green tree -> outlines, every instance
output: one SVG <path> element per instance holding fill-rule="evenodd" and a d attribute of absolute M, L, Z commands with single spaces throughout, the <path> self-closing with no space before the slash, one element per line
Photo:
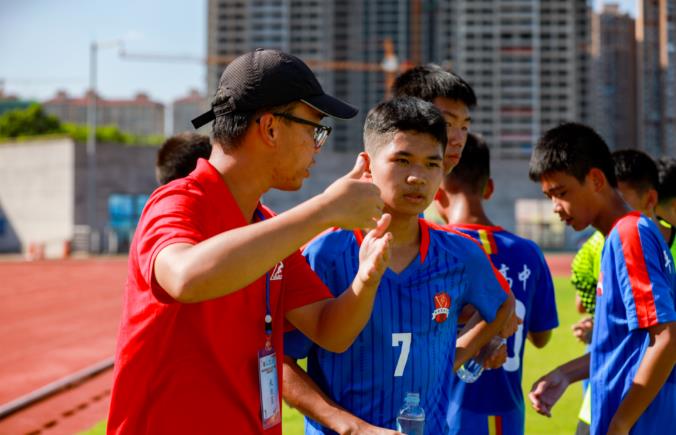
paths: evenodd
<path fill-rule="evenodd" d="M 30 138 L 37 136 L 58 134 L 68 136 L 79 142 L 87 142 L 88 126 L 69 123 L 63 123 L 55 116 L 47 114 L 39 104 L 35 103 L 26 108 L 7 111 L 0 116 L 0 139 L 7 138 L 17 139 Z M 164 140 L 164 136 L 158 135 L 141 136 L 122 131 L 115 125 L 99 125 L 96 129 L 96 139 L 100 142 L 118 143 L 127 145 L 154 146 L 161 144 Z"/>
<path fill-rule="evenodd" d="M 96 127 L 96 139 L 100 142 L 108 142 L 128 144 L 133 142 L 134 138 L 131 134 L 120 131 L 119 128 L 113 125 L 102 125 Z M 62 126 L 62 131 L 75 140 L 79 142 L 86 142 L 89 129 L 88 126 L 69 123 L 64 123 Z"/>
<path fill-rule="evenodd" d="M 61 124 L 58 118 L 45 112 L 39 104 L 31 104 L 28 108 L 22 109 L 11 110 L 0 115 L 0 137 L 11 138 L 15 138 L 21 136 L 32 136 L 63 132 Z"/>

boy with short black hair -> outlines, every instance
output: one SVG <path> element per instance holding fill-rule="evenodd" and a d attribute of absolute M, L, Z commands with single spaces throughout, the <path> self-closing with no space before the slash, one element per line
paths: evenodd
<path fill-rule="evenodd" d="M 428 64 L 415 67 L 399 75 L 395 80 L 392 91 L 396 97 L 408 96 L 418 98 L 433 103 L 441 112 L 446 123 L 447 133 L 447 142 L 444 157 L 444 169 L 446 173 L 450 172 L 460 159 L 471 122 L 470 110 L 477 105 L 477 98 L 471 86 L 461 77 L 434 64 Z"/>
<path fill-rule="evenodd" d="M 617 190 L 630 207 L 644 214 L 650 218 L 654 218 L 654 210 L 658 200 L 657 188 L 658 184 L 658 175 L 657 166 L 650 156 L 640 150 L 627 149 L 616 151 L 612 153 L 614 171 L 617 182 Z M 573 260 L 571 281 L 577 291 L 577 305 L 578 311 L 593 314 L 595 306 L 595 293 L 599 270 L 601 253 L 605 239 L 602 233 L 597 231 L 584 243 Z M 668 239 L 668 235 L 660 228 L 663 235 Z M 579 335 L 580 339 L 585 338 Z"/>
<path fill-rule="evenodd" d="M 551 330 L 558 326 L 558 322 L 553 284 L 550 272 L 541 250 L 534 242 L 520 237 L 495 225 L 485 213 L 482 201 L 490 199 L 494 191 L 494 185 L 490 175 L 490 153 L 486 141 L 470 132 L 460 162 L 444 179 L 442 195 L 437 195 L 434 202 L 450 228 L 463 232 L 478 241 L 508 282 L 516 300 L 516 314 L 523 322 L 512 337 L 507 340 L 507 359 L 503 366 L 493 370 L 487 370 L 473 383 L 467 384 L 454 375 L 448 418 L 450 429 L 449 434 L 465 434 L 474 431 L 481 433 L 501 433 L 505 435 L 523 435 L 525 428 L 524 401 L 521 383 L 524 351 L 526 338 L 537 348 L 545 347 L 551 336 Z"/>
<path fill-rule="evenodd" d="M 617 190 L 630 207 L 642 213 L 656 222 L 654 210 L 658 200 L 658 172 L 656 164 L 650 156 L 643 151 L 632 149 L 623 149 L 612 153 L 615 174 L 618 184 Z M 573 260 L 571 281 L 577 290 L 578 311 L 589 313 L 593 315 L 596 301 L 596 288 L 599 276 L 602 250 L 605 240 L 604 235 L 597 230 L 583 246 Z M 593 327 L 593 316 L 587 316 L 573 325 L 573 334 L 584 343 L 590 344 Z M 578 425 L 578 434 L 589 433 L 589 412 L 590 404 L 589 391 L 586 391 Z M 669 241 L 669 232 L 662 226 L 658 226 L 665 240 Z"/>
<path fill-rule="evenodd" d="M 625 200 L 629 204 L 635 209 L 640 211 L 650 217 L 654 216 L 654 209 L 658 200 L 658 195 L 657 188 L 659 183 L 658 176 L 658 170 L 656 164 L 650 156 L 643 151 L 630 149 L 616 151 L 612 153 L 615 173 L 618 181 L 618 189 Z"/>
<path fill-rule="evenodd" d="M 377 430 L 374 426 L 393 429 L 397 415 L 407 393 L 418 393 L 426 415 L 425 433 L 448 433 L 446 418 L 452 372 L 497 334 L 509 337 L 517 327 L 512 314 L 514 301 L 503 278 L 492 267 L 485 253 L 468 237 L 434 226 L 419 218 L 419 214 L 431 202 L 443 176 L 442 164 L 446 139 L 446 127 L 443 117 L 431 103 L 413 98 L 398 98 L 380 104 L 369 112 L 364 127 L 365 158 L 367 162 L 367 178 L 380 188 L 386 211 L 393 217 L 388 229 L 393 235 L 390 265 L 379 286 L 372 317 L 366 327 L 348 350 L 341 354 L 323 351 L 296 332 L 286 334 L 285 342 L 284 398 L 306 415 L 306 433 L 357 433 L 361 430 Z M 312 268 L 335 295 L 340 294 L 357 271 L 355 263 L 363 232 L 337 230 L 323 235 L 310 243 L 304 253 Z M 456 341 L 456 325 L 458 312 L 467 303 L 473 304 L 488 323 L 482 322 Z M 293 359 L 308 357 L 308 374 L 303 373 Z"/>
<path fill-rule="evenodd" d="M 571 383 L 589 377 L 591 392 L 591 434 L 620 433 L 655 434 L 676 424 L 676 283 L 676 273 L 669 250 L 657 227 L 650 219 L 630 209 L 616 189 L 617 183 L 611 155 L 603 139 L 590 127 L 574 123 L 566 123 L 547 131 L 534 148 L 530 162 L 529 175 L 532 180 L 540 183 L 543 193 L 552 200 L 555 214 L 579 232 L 590 224 L 607 236 L 602 256 L 595 314 L 595 325 L 590 353 L 560 366 L 536 382 L 529 396 L 537 412 L 550 416 L 552 407 Z"/>
<path fill-rule="evenodd" d="M 648 154 L 638 150 L 628 149 L 613 152 L 612 156 L 615 175 L 618 183 L 617 190 L 630 207 L 659 222 L 655 214 L 655 208 L 658 203 L 658 170 L 656 164 Z M 595 292 L 598 279 L 601 253 L 605 239 L 602 233 L 596 231 L 585 243 L 573 260 L 571 281 L 577 290 L 578 311 L 593 314 L 595 305 Z M 670 246 L 671 233 L 666 227 L 657 225 Z M 580 340 L 584 338 L 583 330 L 576 329 L 576 334 Z"/>
<path fill-rule="evenodd" d="M 195 168 L 199 158 L 209 159 L 212 147 L 208 136 L 190 132 L 183 132 L 170 137 L 162 145 L 158 151 L 156 161 L 156 178 L 159 184 L 162 185 L 179 178 L 183 178 L 190 174 Z"/>
<path fill-rule="evenodd" d="M 435 64 L 428 64 L 414 67 L 399 75 L 394 82 L 392 91 L 395 96 L 408 96 L 422 99 L 432 103 L 440 110 L 446 123 L 447 141 L 444 157 L 444 172 L 449 173 L 457 164 L 463 152 L 471 122 L 470 110 L 477 106 L 477 98 L 470 84 L 457 74 L 446 70 Z M 424 212 L 425 218 L 437 224 L 444 224 L 433 203 Z M 442 195 L 443 184 L 436 195 Z"/>

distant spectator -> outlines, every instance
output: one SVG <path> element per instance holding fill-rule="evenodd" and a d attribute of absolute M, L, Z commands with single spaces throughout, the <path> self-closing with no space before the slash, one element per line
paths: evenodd
<path fill-rule="evenodd" d="M 208 136 L 190 132 L 184 132 L 172 136 L 166 140 L 158 151 L 156 163 L 156 179 L 160 185 L 166 184 L 176 179 L 183 178 L 190 174 L 195 168 L 199 158 L 209 159 L 212 147 Z"/>
<path fill-rule="evenodd" d="M 658 172 L 658 203 L 655 210 L 657 215 L 660 220 L 664 221 L 672 226 L 676 226 L 676 158 L 672 157 L 663 157 L 656 161 Z"/>
<path fill-rule="evenodd" d="M 663 231 L 663 235 L 668 232 L 667 240 L 671 250 L 672 256 L 676 256 L 676 158 L 672 157 L 663 157 L 657 161 L 659 181 L 658 186 L 658 202 L 655 208 L 656 217 Z"/>

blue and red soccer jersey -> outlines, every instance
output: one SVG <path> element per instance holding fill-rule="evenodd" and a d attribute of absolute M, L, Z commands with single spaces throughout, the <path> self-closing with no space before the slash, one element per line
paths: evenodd
<path fill-rule="evenodd" d="M 298 331 L 287 332 L 285 339 L 285 353 L 294 358 L 308 357 L 308 374 L 329 397 L 350 412 L 364 420 L 380 427 L 395 428 L 397 414 L 408 392 L 419 393 L 426 416 L 426 434 L 448 433 L 446 420 L 455 352 L 457 316 L 462 306 L 470 302 L 488 322 L 494 320 L 497 310 L 506 298 L 506 285 L 477 244 L 466 236 L 432 228 L 420 219 L 421 243 L 419 255 L 399 274 L 387 269 L 378 288 L 371 319 L 349 349 L 341 354 L 326 351 L 314 345 Z M 350 286 L 358 270 L 360 234 L 339 229 L 321 236 L 309 244 L 304 253 L 312 268 L 335 295 L 339 295 Z M 306 434 L 333 433 L 313 420 L 306 418 Z"/>
<path fill-rule="evenodd" d="M 618 220 L 607 238 L 602 256 L 591 350 L 591 362 L 590 377 L 592 411 L 591 434 L 605 434 L 621 402 L 629 390 L 649 343 L 649 335 L 646 329 L 652 326 L 676 321 L 676 273 L 669 249 L 654 222 L 637 212 L 632 212 Z M 646 434 L 671 433 L 676 427 L 676 369 L 674 369 L 653 401 L 639 419 L 632 430 L 631 434 Z"/>
<path fill-rule="evenodd" d="M 540 249 L 535 243 L 506 231 L 500 227 L 479 225 L 451 225 L 450 227 L 466 234 L 479 241 L 495 266 L 507 280 L 516 300 L 515 312 L 523 321 L 516 333 L 507 340 L 508 359 L 502 368 L 491 370 L 486 370 L 475 383 L 468 384 L 453 376 L 451 405 L 449 409 L 448 420 L 451 434 L 473 433 L 479 435 L 496 430 L 490 433 L 515 434 L 524 434 L 524 401 L 521 383 L 522 375 L 522 361 L 528 332 L 542 332 L 558 327 L 558 321 L 554 290 L 551 274 Z"/>

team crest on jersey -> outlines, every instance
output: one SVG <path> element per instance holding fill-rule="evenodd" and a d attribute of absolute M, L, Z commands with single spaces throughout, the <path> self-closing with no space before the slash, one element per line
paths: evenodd
<path fill-rule="evenodd" d="M 447 293 L 443 292 L 441 293 L 437 293 L 434 298 L 435 309 L 432 314 L 432 319 L 438 323 L 441 323 L 447 320 L 450 311 L 451 301 L 450 297 Z"/>
<path fill-rule="evenodd" d="M 597 296 L 602 296 L 603 294 L 603 273 L 600 273 L 597 285 L 596 292 Z"/>
<path fill-rule="evenodd" d="M 284 264 L 281 260 L 275 267 L 271 275 L 270 281 L 277 280 L 282 280 L 283 276 L 282 274 L 283 272 Z"/>

